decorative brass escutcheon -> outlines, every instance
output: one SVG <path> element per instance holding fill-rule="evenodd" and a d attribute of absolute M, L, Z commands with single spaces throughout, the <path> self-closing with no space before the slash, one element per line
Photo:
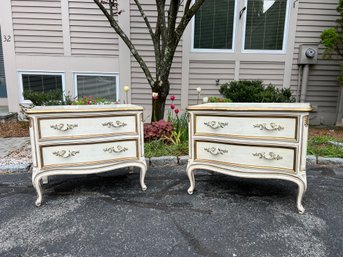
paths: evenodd
<path fill-rule="evenodd" d="M 74 156 L 79 153 L 81 152 L 79 151 L 62 150 L 60 151 L 53 152 L 53 154 L 59 157 L 66 158 Z"/>
<path fill-rule="evenodd" d="M 266 156 L 266 153 L 264 152 L 260 153 L 254 153 L 251 155 L 259 157 L 259 159 L 272 160 L 279 160 L 283 159 L 283 157 L 279 155 L 274 153 L 275 152 L 269 152 L 269 156 Z"/>
<path fill-rule="evenodd" d="M 224 149 L 222 149 L 214 147 L 208 147 L 203 149 L 205 150 L 205 151 L 213 155 L 224 155 L 224 153 L 228 153 L 228 150 Z"/>
<path fill-rule="evenodd" d="M 103 148 L 104 152 L 115 153 L 119 153 L 127 151 L 129 149 L 126 147 L 124 147 L 120 145 L 116 146 L 110 147 L 104 149 Z"/>
<path fill-rule="evenodd" d="M 223 128 L 227 126 L 228 126 L 228 122 L 223 122 L 217 121 L 219 122 L 215 121 L 211 121 L 209 122 L 204 122 L 204 125 L 211 127 L 213 129 Z"/>
<path fill-rule="evenodd" d="M 56 130 L 62 131 L 66 131 L 71 130 L 76 127 L 78 127 L 78 125 L 76 124 L 65 124 L 61 123 L 59 124 L 51 125 L 50 127 Z"/>
<path fill-rule="evenodd" d="M 102 126 L 105 126 L 109 128 L 114 127 L 114 128 L 118 128 L 127 126 L 128 125 L 124 122 L 122 122 L 118 120 L 114 122 L 111 121 L 103 123 L 102 122 Z"/>
<path fill-rule="evenodd" d="M 284 129 L 285 128 L 280 125 L 275 124 L 277 123 L 272 122 L 269 124 L 269 128 L 268 125 L 266 123 L 256 124 L 254 126 L 255 128 L 259 128 L 260 130 L 275 131 L 279 131 Z"/>

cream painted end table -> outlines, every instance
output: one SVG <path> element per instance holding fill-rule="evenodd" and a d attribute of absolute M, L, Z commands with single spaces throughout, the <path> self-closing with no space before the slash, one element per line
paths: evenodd
<path fill-rule="evenodd" d="M 306 156 L 309 120 L 310 105 L 306 103 L 211 103 L 188 107 L 189 117 L 189 153 L 190 157 L 187 169 L 187 174 L 190 181 L 189 194 L 193 193 L 195 186 L 194 169 L 204 169 L 238 177 L 267 179 L 279 179 L 291 181 L 297 184 L 299 189 L 296 202 L 299 213 L 303 213 L 305 209 L 302 204 L 303 195 L 307 188 L 306 171 Z"/>
<path fill-rule="evenodd" d="M 135 166 L 141 168 L 140 179 L 141 187 L 143 191 L 147 189 L 144 180 L 147 168 L 144 156 L 144 151 L 143 144 L 144 140 L 143 131 L 143 107 L 132 105 L 119 105 L 60 106 L 51 106 L 35 107 L 27 111 L 30 121 L 30 136 L 32 149 L 33 167 L 32 182 L 37 192 L 38 197 L 35 203 L 39 207 L 42 202 L 42 192 L 41 181 L 47 181 L 49 176 L 74 174 L 87 174 L 104 172 L 119 168 Z"/>

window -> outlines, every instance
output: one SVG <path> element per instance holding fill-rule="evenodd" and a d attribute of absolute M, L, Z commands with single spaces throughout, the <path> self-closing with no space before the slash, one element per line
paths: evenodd
<path fill-rule="evenodd" d="M 89 96 L 104 98 L 108 100 L 118 100 L 118 94 L 119 90 L 118 85 L 118 76 L 111 74 L 75 74 L 76 94 L 78 97 Z"/>
<path fill-rule="evenodd" d="M 64 91 L 64 75 L 63 73 L 29 72 L 20 72 L 19 75 L 20 84 L 22 92 L 29 90 L 32 91 L 46 92 L 52 90 L 61 89 L 59 90 Z M 21 101 L 25 101 L 25 100 L 22 96 Z"/>
<path fill-rule="evenodd" d="M 205 1 L 201 8 L 198 11 L 195 16 L 194 27 L 194 43 L 193 45 L 194 49 L 232 49 L 233 44 L 234 26 L 235 0 L 213 0 L 211 1 Z"/>
<path fill-rule="evenodd" d="M 287 0 L 248 0 L 247 3 L 246 28 L 245 29 L 245 39 L 244 50 L 283 50 L 284 36 L 287 5 Z"/>
<path fill-rule="evenodd" d="M 237 42 L 242 43 L 242 52 L 256 52 L 284 53 L 285 47 L 285 41 L 288 25 L 288 18 L 289 6 L 291 1 L 286 0 L 212 0 L 205 2 L 196 14 L 193 20 L 193 37 L 192 48 L 194 51 L 221 52 L 233 52 L 234 46 Z M 238 29 L 236 34 L 236 25 L 242 26 L 242 29 Z"/>

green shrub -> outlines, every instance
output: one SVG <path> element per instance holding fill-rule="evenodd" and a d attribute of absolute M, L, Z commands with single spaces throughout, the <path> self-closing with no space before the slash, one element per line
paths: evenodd
<path fill-rule="evenodd" d="M 29 100 L 36 106 L 53 105 L 61 105 L 65 104 L 63 98 L 63 93 L 61 90 L 55 89 L 57 90 L 51 90 L 44 92 L 25 90 L 23 93 L 24 99 Z"/>
<path fill-rule="evenodd" d="M 223 102 L 232 102 L 231 99 L 224 98 L 212 96 L 213 97 L 209 97 L 208 100 L 208 102 L 212 103 Z"/>
<path fill-rule="evenodd" d="M 285 89 L 284 88 L 280 90 L 273 85 L 264 86 L 260 80 L 256 80 L 250 81 L 241 80 L 239 81 L 234 81 L 221 85 L 219 91 L 225 98 L 229 99 L 233 102 L 294 102 L 295 98 L 293 97 L 289 88 Z"/>

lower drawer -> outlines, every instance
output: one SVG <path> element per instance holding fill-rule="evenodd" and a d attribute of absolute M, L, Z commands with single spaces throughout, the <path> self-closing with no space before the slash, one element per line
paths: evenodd
<path fill-rule="evenodd" d="M 195 152 L 195 161 L 201 161 L 245 167 L 249 168 L 266 169 L 286 170 L 290 172 L 295 172 L 296 149 L 294 148 L 250 145 L 214 142 L 206 141 L 196 141 L 194 146 Z"/>
<path fill-rule="evenodd" d="M 138 145 L 137 140 L 124 140 L 126 141 L 121 141 L 90 143 L 84 143 L 68 145 L 61 145 L 41 146 L 40 152 L 41 156 L 42 168 L 57 166 L 68 166 L 92 164 L 100 162 L 106 162 L 119 160 L 134 159 L 138 159 Z"/>

